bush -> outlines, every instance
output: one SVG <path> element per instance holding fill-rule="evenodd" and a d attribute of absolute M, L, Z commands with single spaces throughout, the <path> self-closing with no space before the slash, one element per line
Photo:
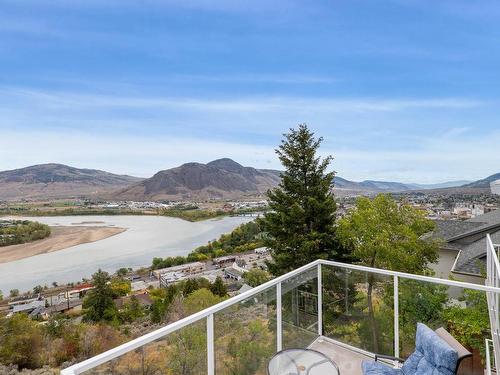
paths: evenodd
<path fill-rule="evenodd" d="M 51 231 L 49 226 L 37 222 L 16 220 L 8 223 L 11 224 L 4 227 L 0 227 L 0 247 L 5 246 L 24 243 L 46 238 L 50 235 Z"/>
<path fill-rule="evenodd" d="M 25 314 L 17 314 L 9 318 L 0 319 L 0 362 L 6 364 L 13 364 L 23 368 L 29 368 L 31 369 L 39 367 L 41 363 L 41 354 L 43 339 L 42 332 L 39 326 L 34 322 Z"/>

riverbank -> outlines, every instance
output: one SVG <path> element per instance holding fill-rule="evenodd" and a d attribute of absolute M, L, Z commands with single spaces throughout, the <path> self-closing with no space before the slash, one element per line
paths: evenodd
<path fill-rule="evenodd" d="M 49 209 L 45 208 L 43 209 L 0 209 L 0 217 L 5 216 L 41 217 L 66 216 L 94 216 L 98 215 L 109 216 L 165 216 L 183 219 L 190 222 L 194 222 L 216 218 L 222 218 L 231 214 L 220 210 L 188 209 L 178 209 L 174 208 L 170 209 L 143 210 L 121 209 L 91 209 L 79 208 Z"/>
<path fill-rule="evenodd" d="M 36 255 L 43 254 L 65 249 L 74 246 L 97 241 L 122 233 L 127 230 L 126 228 L 116 227 L 90 226 L 52 226 L 50 236 L 44 239 L 38 240 L 33 242 L 15 245 L 0 247 L 0 263 L 5 263 L 30 257 Z"/>

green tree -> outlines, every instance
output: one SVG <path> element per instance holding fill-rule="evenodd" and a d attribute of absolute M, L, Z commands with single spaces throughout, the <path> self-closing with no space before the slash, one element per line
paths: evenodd
<path fill-rule="evenodd" d="M 222 301 L 224 299 L 220 296 L 213 294 L 209 289 L 202 288 L 192 293 L 185 299 L 183 303 L 186 314 L 192 314 L 214 305 Z"/>
<path fill-rule="evenodd" d="M 260 221 L 263 231 L 268 233 L 265 239 L 265 245 L 271 249 L 272 259 L 268 265 L 270 272 L 274 275 L 283 274 L 317 259 L 326 259 L 345 260 L 345 255 L 336 238 L 335 222 L 336 218 L 336 204 L 332 191 L 334 172 L 326 172 L 332 160 L 331 156 L 322 159 L 316 155 L 323 138 L 314 139 L 314 135 L 305 124 L 300 124 L 297 130 L 290 128 L 290 133 L 285 134 L 281 144 L 276 151 L 285 170 L 281 175 L 281 181 L 278 187 L 268 192 L 269 210 Z"/>
<path fill-rule="evenodd" d="M 252 320 L 241 326 L 234 324 L 232 330 L 227 348 L 227 360 L 223 360 L 226 373 L 232 375 L 250 375 L 258 373 L 263 373 L 263 368 L 266 361 L 265 359 L 270 357 L 274 351 L 271 337 L 272 335 L 267 324 L 260 320 Z"/>
<path fill-rule="evenodd" d="M 123 267 L 117 270 L 117 276 L 122 277 L 127 275 L 130 271 L 130 269 L 129 268 L 125 268 Z M 155 259 L 157 259 L 156 257 Z"/>
<path fill-rule="evenodd" d="M 267 272 L 266 271 L 261 269 L 255 268 L 256 269 L 252 269 L 242 275 L 245 282 L 246 283 L 251 287 L 255 287 L 264 283 L 270 280 L 271 279 L 271 275 Z"/>
<path fill-rule="evenodd" d="M 439 241 L 424 238 L 424 235 L 434 230 L 434 223 L 430 220 L 426 219 L 423 213 L 406 204 L 399 204 L 388 195 L 381 194 L 373 199 L 362 197 L 357 200 L 355 208 L 339 221 L 338 232 L 339 238 L 345 247 L 351 250 L 355 259 L 361 264 L 371 267 L 420 274 L 425 272 L 429 263 L 435 262 L 438 257 Z M 367 301 L 370 324 L 372 331 L 373 350 L 377 351 L 379 334 L 375 315 L 373 294 L 377 281 L 376 274 L 368 273 Z"/>
<path fill-rule="evenodd" d="M 21 368 L 28 368 L 33 369 L 38 367 L 41 363 L 41 352 L 43 345 L 43 338 L 40 326 L 35 323 L 25 314 L 16 314 L 10 318 L 0 318 L 0 363 L 17 365 Z"/>
<path fill-rule="evenodd" d="M 181 375 L 200 375 L 206 373 L 206 360 L 199 354 L 206 350 L 206 330 L 198 324 L 192 324 L 171 335 L 168 339 L 171 346 L 167 352 L 165 357 L 169 358 L 168 366 L 172 374 Z"/>
<path fill-rule="evenodd" d="M 490 324 L 488 311 L 489 311 L 485 292 L 467 289 L 463 291 L 463 294 L 459 300 L 465 302 L 465 306 L 456 305 L 451 305 L 445 310 L 443 315 L 448 324 L 450 332 L 458 341 L 467 346 L 471 347 L 480 351 L 484 358 L 485 354 L 484 341 L 490 334 Z"/>
<path fill-rule="evenodd" d="M 3 293 L 0 289 L 0 301 L 4 300 L 3 299 Z"/>
<path fill-rule="evenodd" d="M 17 289 L 12 289 L 11 291 L 10 289 L 9 296 L 12 297 L 10 298 L 15 297 L 19 296 L 19 290 Z"/>
<path fill-rule="evenodd" d="M 111 280 L 110 286 L 113 292 L 113 297 L 118 297 L 125 296 L 131 293 L 131 282 L 128 280 L 123 279 L 119 278 L 115 278 Z"/>
<path fill-rule="evenodd" d="M 140 305 L 139 301 L 136 296 L 132 296 L 129 302 L 125 304 L 119 313 L 119 317 L 120 321 L 125 322 L 132 322 L 141 317 L 144 316 L 144 308 Z"/>
<path fill-rule="evenodd" d="M 199 287 L 198 283 L 196 279 L 188 279 L 183 283 L 182 287 L 182 291 L 184 296 L 187 296 L 193 292 L 199 289 Z"/>
<path fill-rule="evenodd" d="M 214 283 L 210 286 L 210 290 L 213 294 L 218 296 L 223 297 L 227 296 L 227 288 L 222 279 L 219 275 L 217 277 Z"/>
<path fill-rule="evenodd" d="M 38 285 L 33 288 L 33 292 L 34 294 L 38 294 L 42 293 L 43 289 L 44 288 L 40 285 Z"/>
<path fill-rule="evenodd" d="M 109 274 L 99 269 L 92 277 L 92 284 L 94 289 L 90 290 L 84 300 L 83 307 L 85 311 L 85 320 L 97 322 L 102 321 L 112 321 L 116 316 L 116 308 L 113 299 L 113 291 L 111 287 Z"/>

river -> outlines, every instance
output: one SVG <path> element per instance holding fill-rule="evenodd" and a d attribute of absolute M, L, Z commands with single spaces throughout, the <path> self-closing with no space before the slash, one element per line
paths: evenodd
<path fill-rule="evenodd" d="M 53 281 L 64 283 L 89 278 L 99 268 L 112 273 L 122 266 L 136 268 L 150 265 L 153 258 L 182 255 L 186 255 L 195 248 L 217 238 L 222 234 L 230 232 L 239 225 L 254 219 L 247 217 L 227 217 L 196 222 L 190 222 L 175 218 L 156 216 L 63 216 L 61 217 L 47 217 L 25 218 L 53 226 L 58 225 L 68 226 L 88 222 L 92 226 L 113 226 L 127 228 L 126 232 L 98 241 L 74 246 L 66 249 L 0 264 L 0 290 L 7 295 L 11 289 L 28 290 L 37 285 L 50 285 Z"/>

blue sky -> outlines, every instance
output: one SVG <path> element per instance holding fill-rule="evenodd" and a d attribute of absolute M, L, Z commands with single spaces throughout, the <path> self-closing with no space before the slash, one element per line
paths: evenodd
<path fill-rule="evenodd" d="M 0 171 L 48 161 L 143 176 L 190 161 L 206 162 L 219 157 L 230 157 L 246 165 L 265 168 L 280 167 L 273 150 L 286 130 L 303 121 L 326 139 L 321 152 L 335 156 L 333 168 L 344 178 L 391 180 L 426 183 L 458 179 L 478 179 L 500 171 L 500 4 L 496 1 L 422 1 L 406 0 L 376 1 L 292 1 L 166 0 L 162 1 L 92 0 L 0 0 Z"/>

